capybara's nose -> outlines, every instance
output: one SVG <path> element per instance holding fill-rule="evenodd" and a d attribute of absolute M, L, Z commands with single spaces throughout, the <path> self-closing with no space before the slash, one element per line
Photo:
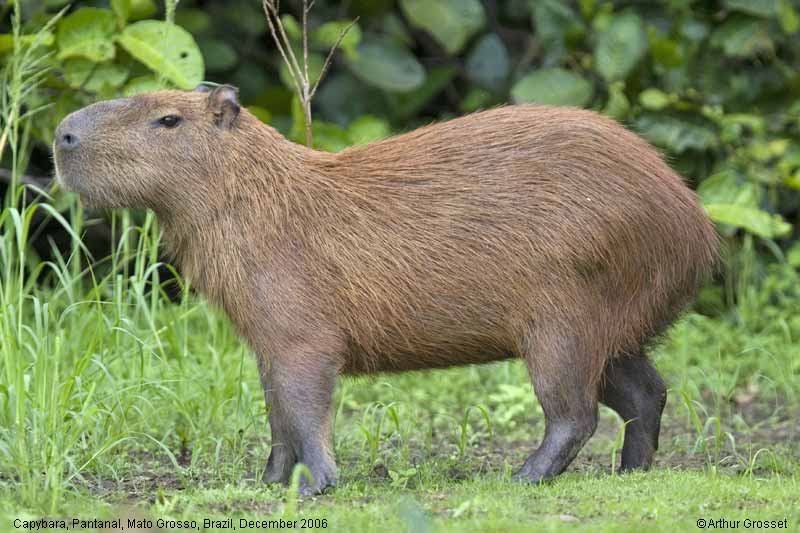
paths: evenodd
<path fill-rule="evenodd" d="M 75 133 L 68 132 L 58 134 L 57 139 L 58 147 L 63 150 L 75 150 L 80 144 L 79 138 Z"/>

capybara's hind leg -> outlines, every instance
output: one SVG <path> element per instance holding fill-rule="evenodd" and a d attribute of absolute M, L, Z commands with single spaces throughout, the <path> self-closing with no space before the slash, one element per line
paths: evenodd
<path fill-rule="evenodd" d="M 666 401 L 666 386 L 657 371 L 646 357 L 642 355 L 620 357 L 610 361 L 605 369 L 600 390 L 600 398 L 602 402 L 613 409 L 627 422 L 621 462 L 621 470 L 648 469 L 652 462 L 654 454 L 658 447 L 661 415 Z"/>
<path fill-rule="evenodd" d="M 525 348 L 525 354 L 532 377 L 535 392 L 542 406 L 545 416 L 545 436 L 538 449 L 527 459 L 522 467 L 516 474 L 516 478 L 533 483 L 538 483 L 552 478 L 566 469 L 595 430 L 597 422 L 597 407 L 596 386 L 587 365 L 588 354 L 584 353 L 579 344 L 566 331 L 564 336 L 553 334 L 532 336 Z"/>
<path fill-rule="evenodd" d="M 318 354 L 297 353 L 286 357 L 274 358 L 270 362 L 266 384 L 266 397 L 271 404 L 270 423 L 273 433 L 273 446 L 264 476 L 264 481 L 288 481 L 296 463 L 303 463 L 311 473 L 311 479 L 302 474 L 300 492 L 307 495 L 318 493 L 336 484 L 336 467 L 331 446 L 331 405 L 338 369 L 334 361 Z"/>

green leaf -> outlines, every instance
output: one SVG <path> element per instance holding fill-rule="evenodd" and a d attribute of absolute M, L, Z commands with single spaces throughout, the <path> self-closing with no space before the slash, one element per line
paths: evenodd
<path fill-rule="evenodd" d="M 217 16 L 218 20 L 214 22 L 217 28 L 221 27 L 234 29 L 238 35 L 245 34 L 241 37 L 252 36 L 258 36 L 267 33 L 267 23 L 262 8 L 262 2 L 258 1 L 228 1 L 223 3 L 219 4 L 220 9 L 212 12 L 222 16 Z"/>
<path fill-rule="evenodd" d="M 260 106 L 252 105 L 254 106 L 248 106 L 247 110 L 262 122 L 267 124 L 272 120 L 272 115 L 269 110 Z"/>
<path fill-rule="evenodd" d="M 609 87 L 609 97 L 603 112 L 604 114 L 617 120 L 624 120 L 627 116 L 630 110 L 630 103 L 624 91 L 625 87 L 624 82 L 614 82 Z"/>
<path fill-rule="evenodd" d="M 741 142 L 746 135 L 763 135 L 766 125 L 766 123 L 763 116 L 752 114 L 738 113 L 726 114 L 721 118 L 720 122 L 722 129 L 720 133 L 720 137 L 723 142 Z"/>
<path fill-rule="evenodd" d="M 212 26 L 211 16 L 206 12 L 200 9 L 192 8 L 181 8 L 175 12 L 175 23 L 188 31 L 195 36 L 206 33 Z"/>
<path fill-rule="evenodd" d="M 698 20 L 688 20 L 681 26 L 680 31 L 682 36 L 691 41 L 698 43 L 705 39 L 709 32 L 709 28 L 707 24 Z"/>
<path fill-rule="evenodd" d="M 129 18 L 131 9 L 131 0 L 111 0 L 110 5 L 113 12 L 117 19 L 119 26 L 123 27 Z"/>
<path fill-rule="evenodd" d="M 550 46 L 563 40 L 568 28 L 575 20 L 579 20 L 567 2 L 556 0 L 541 0 L 532 3 L 532 9 L 533 21 L 537 38 L 546 46 Z"/>
<path fill-rule="evenodd" d="M 362 32 L 360 27 L 357 23 L 350 26 L 351 21 L 332 21 L 324 24 L 315 31 L 312 36 L 312 41 L 318 45 L 329 49 L 334 46 L 342 33 L 349 27 L 347 33 L 341 42 L 339 46 L 345 54 L 353 54 L 360 43 L 362 38 Z"/>
<path fill-rule="evenodd" d="M 800 242 L 796 242 L 789 250 L 786 257 L 788 264 L 793 267 L 800 269 Z"/>
<path fill-rule="evenodd" d="M 713 221 L 740 228 L 766 239 L 772 239 L 789 235 L 792 231 L 792 226 L 779 215 L 771 214 L 759 209 L 732 204 L 706 204 L 705 210 Z"/>
<path fill-rule="evenodd" d="M 589 19 L 594 11 L 596 2 L 598 0 L 579 0 L 579 4 L 581 13 L 583 17 Z"/>
<path fill-rule="evenodd" d="M 111 62 L 101 63 L 95 63 L 84 58 L 73 58 L 65 62 L 63 68 L 64 78 L 72 89 L 83 89 L 92 92 L 99 92 L 117 88 L 123 85 L 128 75 L 127 69 L 117 64 Z"/>
<path fill-rule="evenodd" d="M 778 11 L 778 0 L 726 0 L 725 3 L 728 8 L 733 11 L 737 11 L 748 14 L 767 18 L 776 15 Z"/>
<path fill-rule="evenodd" d="M 106 61 L 115 58 L 115 48 L 113 42 L 113 36 L 115 29 L 114 15 L 110 10 L 86 7 L 78 10 L 62 19 L 58 24 L 57 41 L 59 50 L 58 59 L 64 59 L 72 57 L 83 57 L 96 62 Z"/>
<path fill-rule="evenodd" d="M 684 47 L 678 41 L 662 36 L 655 28 L 651 27 L 647 31 L 650 54 L 654 61 L 666 67 L 672 68 L 681 66 L 685 61 Z"/>
<path fill-rule="evenodd" d="M 370 115 L 366 115 L 361 117 L 352 123 L 349 128 L 349 135 L 351 142 L 355 145 L 367 144 L 387 137 L 391 134 L 391 130 L 387 121 Z"/>
<path fill-rule="evenodd" d="M 703 180 L 697 188 L 697 192 L 704 204 L 735 204 L 740 206 L 757 208 L 764 196 L 764 186 L 748 181 L 736 171 L 727 169 L 716 173 Z"/>
<path fill-rule="evenodd" d="M 207 71 L 222 71 L 230 69 L 235 66 L 238 60 L 238 55 L 235 49 L 231 45 L 224 41 L 219 39 L 204 39 L 199 42 L 199 46 L 203 56 Z"/>
<path fill-rule="evenodd" d="M 400 6 L 410 23 L 414 26 L 425 30 L 432 35 L 437 42 L 442 45 L 447 53 L 455 54 L 461 51 L 469 38 L 476 32 L 483 27 L 486 21 L 484 9 L 480 0 L 400 0 Z"/>
<path fill-rule="evenodd" d="M 543 64 L 549 65 L 557 63 L 564 56 L 567 46 L 579 43 L 587 30 L 580 16 L 576 15 L 569 3 L 561 0 L 531 0 L 532 18 L 536 37 L 541 43 L 544 52 Z"/>
<path fill-rule="evenodd" d="M 645 114 L 636 121 L 636 129 L 651 142 L 657 145 L 668 149 L 675 153 L 681 153 L 690 149 L 703 150 L 716 145 L 716 136 L 713 130 L 702 124 L 688 121 L 677 117 L 669 116 Z"/>
<path fill-rule="evenodd" d="M 330 152 L 337 152 L 345 149 L 350 146 L 350 138 L 347 131 L 334 124 L 322 122 L 315 120 L 312 125 L 312 130 L 314 147 L 318 149 Z"/>
<path fill-rule="evenodd" d="M 639 100 L 643 107 L 650 110 L 661 110 L 667 107 L 671 101 L 670 96 L 656 88 L 649 88 L 640 93 Z"/>
<path fill-rule="evenodd" d="M 641 17 L 631 12 L 613 17 L 609 26 L 599 37 L 594 53 L 596 69 L 606 81 L 624 80 L 630 74 L 644 55 L 648 45 Z"/>
<path fill-rule="evenodd" d="M 55 39 L 54 35 L 50 32 L 41 32 L 37 34 L 21 35 L 20 38 L 20 43 L 24 46 L 32 45 L 49 47 L 54 43 Z M 14 47 L 14 39 L 13 34 L 0 34 L 0 54 L 4 54 L 12 51 Z"/>
<path fill-rule="evenodd" d="M 762 52 L 770 52 L 774 49 L 774 45 L 769 35 L 766 25 L 760 20 L 744 16 L 733 16 L 712 32 L 711 45 L 722 50 L 727 56 L 737 58 L 748 58 Z"/>
<path fill-rule="evenodd" d="M 504 43 L 497 34 L 491 33 L 483 36 L 478 42 L 468 57 L 466 63 L 467 75 L 475 84 L 491 89 L 497 89 L 503 85 L 508 77 L 510 70 L 510 61 L 508 51 Z"/>
<path fill-rule="evenodd" d="M 575 106 L 585 106 L 591 101 L 593 94 L 593 88 L 590 82 L 576 73 L 560 68 L 550 68 L 535 71 L 527 75 L 516 83 L 512 90 L 512 97 L 515 102 L 525 102 L 552 105 Z"/>
<path fill-rule="evenodd" d="M 145 75 L 147 76 L 142 76 L 131 79 L 125 86 L 122 91 L 124 96 L 128 97 L 147 92 L 150 92 L 158 90 L 162 88 L 162 86 L 154 75 Z"/>
<path fill-rule="evenodd" d="M 793 189 L 800 190 L 800 169 L 792 174 L 785 177 L 782 184 Z"/>
<path fill-rule="evenodd" d="M 778 0 L 778 19 L 785 33 L 790 34 L 797 32 L 800 28 L 800 15 L 793 6 L 790 0 Z"/>
<path fill-rule="evenodd" d="M 486 107 L 492 101 L 492 95 L 489 91 L 474 86 L 461 100 L 459 104 L 459 110 L 463 113 L 470 113 Z"/>
<path fill-rule="evenodd" d="M 204 73 L 203 57 L 193 37 L 183 28 L 167 22 L 152 20 L 146 20 L 129 25 L 118 38 L 120 44 L 135 58 L 144 64 L 154 72 L 159 74 L 181 89 L 193 89 L 202 81 Z"/>
<path fill-rule="evenodd" d="M 423 67 L 407 49 L 388 40 L 372 39 L 361 43 L 358 47 L 355 55 L 346 57 L 347 63 L 353 73 L 364 82 L 387 91 L 400 92 L 406 92 L 411 91 L 421 86 L 425 79 L 425 72 Z"/>
<path fill-rule="evenodd" d="M 341 125 L 347 125 L 363 115 L 385 112 L 387 105 L 385 93 L 362 82 L 346 70 L 335 70 L 324 81 L 314 99 L 314 105 L 326 119 Z"/>
<path fill-rule="evenodd" d="M 383 16 L 381 23 L 382 34 L 384 35 L 393 41 L 406 46 L 412 46 L 415 42 L 406 23 L 402 20 L 400 16 L 394 13 L 390 12 Z"/>
<path fill-rule="evenodd" d="M 154 0 L 130 0 L 130 12 L 128 20 L 135 21 L 152 17 L 154 15 L 158 12 L 158 8 Z"/>
<path fill-rule="evenodd" d="M 411 117 L 418 112 L 446 87 L 450 84 L 457 73 L 457 69 L 451 65 L 432 67 L 421 86 L 411 92 L 401 93 L 393 95 L 395 104 L 393 107 L 397 116 L 403 119 Z"/>
<path fill-rule="evenodd" d="M 290 14 L 285 14 L 280 17 L 281 23 L 283 26 L 287 36 L 293 41 L 299 42 L 302 38 L 302 29 L 296 18 Z"/>

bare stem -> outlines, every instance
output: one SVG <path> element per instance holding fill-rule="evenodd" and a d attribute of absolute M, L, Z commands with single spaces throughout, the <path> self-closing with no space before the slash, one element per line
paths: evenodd
<path fill-rule="evenodd" d="M 313 98 L 316 92 L 320 82 L 326 74 L 332 62 L 334 53 L 339 47 L 351 28 L 359 21 L 360 17 L 356 17 L 348 26 L 343 29 L 328 54 L 323 65 L 320 75 L 310 92 L 309 98 Z"/>
<path fill-rule="evenodd" d="M 358 17 L 343 29 L 327 56 L 319 76 L 312 86 L 309 73 L 308 16 L 316 0 L 303 0 L 302 25 L 302 69 L 279 15 L 280 5 L 279 0 L 262 0 L 262 5 L 271 35 L 282 58 L 287 67 L 294 86 L 300 100 L 303 111 L 305 122 L 306 146 L 313 147 L 312 122 L 312 112 L 311 103 L 319 85 L 329 69 L 335 52 L 339 47 L 349 31 L 358 21 Z"/>
<path fill-rule="evenodd" d="M 306 142 L 307 146 L 311 147 L 313 143 L 311 107 L 311 97 L 309 91 L 310 80 L 309 78 L 308 43 L 308 14 L 313 4 L 313 0 L 310 6 L 307 0 L 303 0 L 303 5 L 302 28 L 304 66 L 303 93 L 302 101 L 305 118 Z"/>

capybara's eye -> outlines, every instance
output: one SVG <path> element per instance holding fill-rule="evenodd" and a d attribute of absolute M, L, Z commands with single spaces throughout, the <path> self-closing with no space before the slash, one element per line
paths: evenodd
<path fill-rule="evenodd" d="M 167 128 L 173 128 L 177 126 L 181 121 L 181 117 L 174 115 L 167 115 L 159 119 L 158 124 Z"/>

